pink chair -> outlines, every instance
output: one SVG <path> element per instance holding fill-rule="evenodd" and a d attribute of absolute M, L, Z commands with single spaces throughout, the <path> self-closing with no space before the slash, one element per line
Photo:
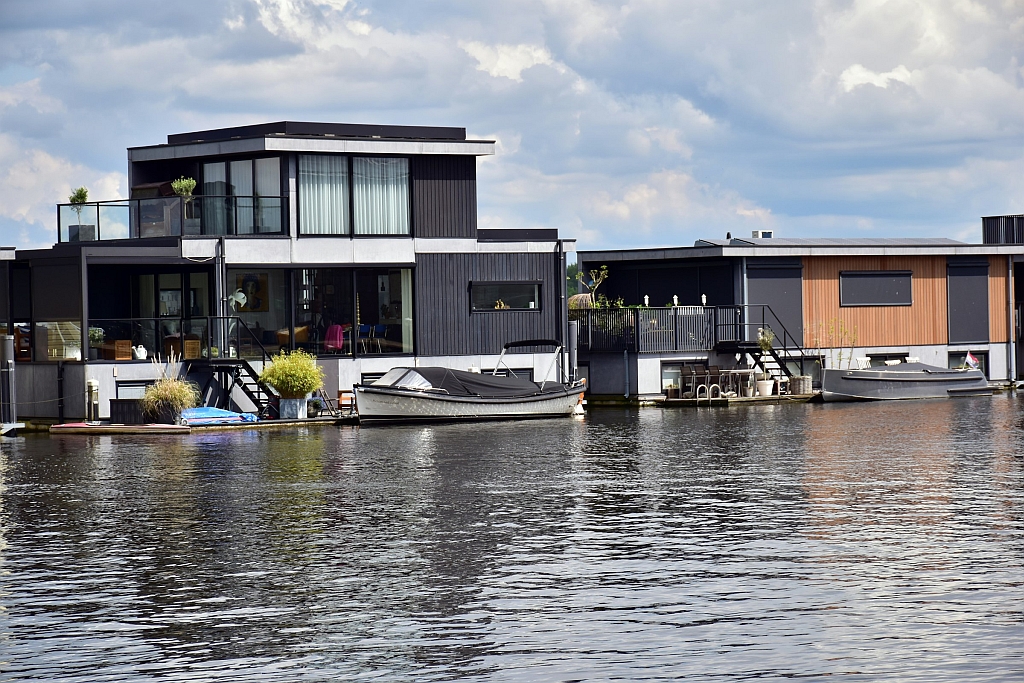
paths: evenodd
<path fill-rule="evenodd" d="M 345 330 L 340 324 L 332 324 L 327 329 L 325 334 L 324 347 L 325 351 L 343 351 L 345 343 Z"/>

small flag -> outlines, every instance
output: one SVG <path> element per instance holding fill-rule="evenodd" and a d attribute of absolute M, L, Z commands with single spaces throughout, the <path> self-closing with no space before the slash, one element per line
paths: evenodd
<path fill-rule="evenodd" d="M 966 364 L 973 369 L 978 369 L 979 365 L 978 359 L 970 352 L 968 352 L 965 359 Z"/>

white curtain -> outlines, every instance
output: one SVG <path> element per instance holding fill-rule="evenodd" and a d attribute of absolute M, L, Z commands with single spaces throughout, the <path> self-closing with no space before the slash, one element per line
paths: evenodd
<path fill-rule="evenodd" d="M 300 230 L 302 234 L 349 234 L 348 190 L 348 170 L 347 157 L 332 155 L 299 155 L 299 192 Z"/>
<path fill-rule="evenodd" d="M 401 269 L 401 284 L 402 340 L 402 353 L 413 353 L 413 308 L 412 285 L 412 269 Z"/>
<path fill-rule="evenodd" d="M 228 218 L 226 200 L 222 197 L 229 194 L 227 184 L 226 164 L 221 162 L 203 164 L 203 194 L 209 197 L 203 200 L 203 211 L 204 233 L 208 235 L 222 235 L 227 233 Z"/>
<path fill-rule="evenodd" d="M 353 162 L 353 181 L 355 234 L 394 235 L 410 234 L 408 160 L 401 158 L 380 158 L 354 157 Z"/>
<path fill-rule="evenodd" d="M 234 199 L 236 211 L 236 228 L 238 234 L 250 234 L 254 232 L 253 199 L 253 182 L 252 161 L 248 160 L 230 162 L 230 178 L 231 190 L 230 194 L 238 199 Z"/>
<path fill-rule="evenodd" d="M 254 164 L 254 176 L 257 232 L 265 233 L 277 233 L 281 231 L 281 204 L 280 159 L 276 157 L 255 159 Z"/>

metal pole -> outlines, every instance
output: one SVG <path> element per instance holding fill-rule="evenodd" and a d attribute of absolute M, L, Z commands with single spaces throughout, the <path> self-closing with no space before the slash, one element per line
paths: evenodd
<path fill-rule="evenodd" d="M 64 362 L 60 360 L 57 364 L 57 380 L 58 402 L 58 416 L 59 424 L 64 424 Z"/>
<path fill-rule="evenodd" d="M 1013 278 L 1013 261 L 1011 255 L 1007 255 L 1007 320 L 1008 328 L 1007 332 L 1008 336 L 1007 351 L 1007 375 L 1012 388 L 1015 382 L 1016 368 L 1015 349 L 1014 336 L 1016 331 L 1014 321 Z"/>
<path fill-rule="evenodd" d="M 570 382 L 574 382 L 577 378 L 578 356 L 578 339 L 579 321 L 568 321 L 568 354 L 569 376 Z"/>
<path fill-rule="evenodd" d="M 2 415 L 0 419 L 4 423 L 16 423 L 16 417 L 14 359 L 14 335 L 3 335 L 0 345 L 0 372 L 2 372 L 2 381 L 0 381 L 0 401 L 2 401 Z"/>

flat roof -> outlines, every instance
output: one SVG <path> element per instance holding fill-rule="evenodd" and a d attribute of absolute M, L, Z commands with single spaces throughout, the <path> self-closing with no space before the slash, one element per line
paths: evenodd
<path fill-rule="evenodd" d="M 614 262 L 725 257 L 842 256 L 957 255 L 1024 255 L 1024 244 L 972 244 L 946 238 L 735 238 L 726 240 L 697 240 L 693 247 L 673 247 L 582 251 L 578 252 L 579 261 L 602 261 Z"/>
<path fill-rule="evenodd" d="M 281 121 L 167 135 L 167 144 L 171 145 L 245 138 L 262 137 L 270 135 L 386 139 L 466 141 L 466 129 L 458 127 L 405 126 L 387 125 L 337 123 Z"/>
<path fill-rule="evenodd" d="M 491 140 L 467 140 L 466 128 L 282 121 L 168 135 L 166 144 L 128 147 L 128 161 L 135 162 L 269 152 L 290 152 L 416 155 L 420 154 L 485 156 L 495 154 L 495 142 Z"/>

